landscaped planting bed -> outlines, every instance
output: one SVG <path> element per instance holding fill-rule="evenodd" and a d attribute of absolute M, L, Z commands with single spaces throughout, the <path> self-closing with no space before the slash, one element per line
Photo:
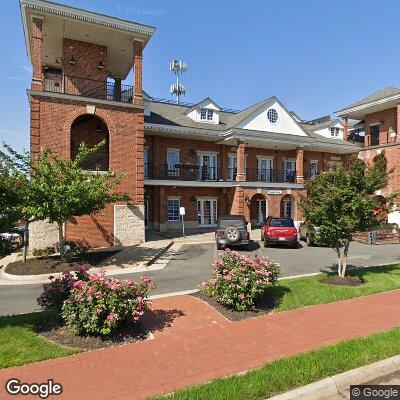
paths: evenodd
<path fill-rule="evenodd" d="M 69 328 L 55 319 L 51 319 L 44 322 L 36 327 L 35 330 L 40 336 L 58 345 L 85 350 L 92 350 L 121 345 L 147 339 L 149 338 L 149 334 L 143 324 L 139 322 L 137 323 L 127 324 L 112 334 L 105 337 L 97 335 L 77 335 Z"/>
<path fill-rule="evenodd" d="M 103 348 L 146 339 L 148 334 L 140 319 L 144 313 L 150 311 L 149 290 L 155 288 L 151 278 L 142 275 L 137 283 L 131 280 L 119 280 L 99 274 L 89 274 L 84 267 L 72 272 L 63 272 L 62 276 L 58 278 L 51 277 L 49 283 L 43 285 L 43 292 L 36 301 L 45 311 L 41 313 L 30 314 L 18 316 L 0 317 L 0 368 L 8 367 L 70 354 L 83 350 Z"/>
<path fill-rule="evenodd" d="M 102 249 L 100 250 L 95 250 L 79 254 L 73 257 L 62 259 L 57 255 L 53 255 L 46 257 L 29 258 L 25 263 L 22 260 L 13 262 L 7 265 L 5 272 L 14 275 L 34 275 L 58 273 L 66 271 L 72 271 L 82 267 L 87 268 L 92 268 L 98 266 L 109 258 L 116 254 L 122 250 L 108 249 Z"/>
<path fill-rule="evenodd" d="M 340 278 L 334 273 L 323 273 L 314 276 L 290 279 L 278 280 L 279 266 L 267 259 L 250 258 L 231 251 L 223 252 L 222 258 L 215 261 L 212 279 L 202 284 L 201 291 L 192 295 L 203 300 L 229 319 L 234 321 L 253 317 L 271 312 L 277 312 L 314 305 L 338 301 L 391 290 L 400 289 L 400 264 L 386 266 L 370 267 L 349 270 L 346 278 Z M 267 278 L 261 284 L 257 278 L 260 274 Z M 247 299 L 251 296 L 251 301 L 240 303 L 243 296 Z"/>

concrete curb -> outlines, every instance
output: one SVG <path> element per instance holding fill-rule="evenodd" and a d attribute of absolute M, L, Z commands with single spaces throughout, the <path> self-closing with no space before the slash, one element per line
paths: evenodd
<path fill-rule="evenodd" d="M 163 269 L 168 264 L 172 257 L 172 255 L 159 262 L 159 260 L 170 248 L 174 246 L 174 241 L 171 241 L 168 245 L 160 249 L 155 256 L 145 263 L 139 263 L 137 266 L 128 268 L 114 268 L 106 269 L 104 272 L 106 276 L 117 275 L 121 275 L 133 273 L 147 272 L 159 270 Z M 15 275 L 4 272 L 7 264 L 16 260 L 11 260 L 6 263 L 0 271 L 0 285 L 16 285 L 31 284 L 46 283 L 49 281 L 48 276 L 61 277 L 63 273 L 54 273 L 34 275 Z M 88 273 L 99 273 L 99 267 L 89 269 Z M 182 246 L 179 244 L 176 249 L 177 250 Z"/>
<path fill-rule="evenodd" d="M 400 370 L 400 355 L 382 360 L 372 364 L 348 371 L 310 384 L 290 391 L 270 398 L 270 400 L 323 400 L 335 395 L 345 395 L 345 398 L 349 398 L 349 389 L 351 384 L 362 384 L 377 378 L 394 372 Z"/>

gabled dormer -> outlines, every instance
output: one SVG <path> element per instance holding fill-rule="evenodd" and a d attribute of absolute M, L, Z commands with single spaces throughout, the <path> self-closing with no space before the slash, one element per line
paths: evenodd
<path fill-rule="evenodd" d="M 219 114 L 221 110 L 217 103 L 216 103 L 208 97 L 200 102 L 196 104 L 184 113 L 189 117 L 194 121 L 202 123 L 219 124 Z"/>
<path fill-rule="evenodd" d="M 286 134 L 301 136 L 308 136 L 307 132 L 302 127 L 293 115 L 280 103 L 276 97 L 271 97 L 243 110 L 233 116 L 227 126 L 227 129 L 234 128 L 234 129 L 253 130 L 263 132 Z"/>

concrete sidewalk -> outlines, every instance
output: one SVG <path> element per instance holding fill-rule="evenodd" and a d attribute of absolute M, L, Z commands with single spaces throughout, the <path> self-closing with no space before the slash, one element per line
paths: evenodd
<path fill-rule="evenodd" d="M 333 343 L 390 329 L 400 324 L 400 290 L 258 317 L 231 323 L 201 300 L 188 296 L 171 297 L 155 300 L 152 315 L 146 316 L 144 322 L 156 339 L 103 350 L 88 352 L 68 357 L 0 371 L 0 384 L 2 388 L 8 379 L 15 377 L 24 382 L 45 382 L 50 377 L 64 387 L 62 399 L 85 400 L 138 399 L 153 395 L 169 393 L 186 386 L 207 382 L 215 378 L 239 373 L 278 359 L 314 349 Z"/>
<path fill-rule="evenodd" d="M 139 245 L 122 248 L 118 247 L 109 248 L 111 256 L 88 271 L 92 273 L 104 272 L 107 275 L 116 275 L 141 272 L 146 272 L 162 269 L 167 265 L 174 253 L 180 249 L 180 244 L 174 244 L 174 240 L 168 239 L 146 242 Z M 14 253 L 0 260 L 0 285 L 13 285 L 43 283 L 48 282 L 48 277 L 51 275 L 56 277 L 61 276 L 61 273 L 50 273 L 39 275 L 12 275 L 5 272 L 5 267 L 10 263 L 15 261 L 22 260 L 22 256 Z M 111 250 L 121 250 L 116 253 Z M 171 250 L 168 254 L 169 248 Z"/>

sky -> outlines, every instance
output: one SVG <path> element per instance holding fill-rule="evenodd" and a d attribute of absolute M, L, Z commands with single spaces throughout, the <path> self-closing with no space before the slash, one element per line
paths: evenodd
<path fill-rule="evenodd" d="M 170 61 L 175 58 L 184 60 L 190 67 L 181 79 L 188 91 L 183 101 L 196 102 L 209 96 L 223 108 L 243 109 L 261 100 L 274 95 L 290 110 L 294 111 L 301 119 L 308 120 L 329 114 L 375 91 L 387 86 L 400 87 L 399 65 L 400 61 L 399 42 L 400 32 L 392 22 L 394 16 L 400 14 L 400 1 L 396 0 L 275 0 L 248 0 L 244 1 L 216 0 L 212 2 L 171 0 L 62 0 L 65 4 L 155 26 L 156 32 L 144 51 L 143 89 L 153 97 L 170 98 L 169 87 L 175 80 L 168 67 Z M 20 150 L 29 146 L 29 110 L 26 89 L 30 86 L 31 68 L 26 52 L 18 0 L 2 0 L 0 4 L 2 19 L 0 26 L 0 77 L 2 83 L 0 93 L 0 139 Z M 132 84 L 131 74 L 125 84 Z"/>

